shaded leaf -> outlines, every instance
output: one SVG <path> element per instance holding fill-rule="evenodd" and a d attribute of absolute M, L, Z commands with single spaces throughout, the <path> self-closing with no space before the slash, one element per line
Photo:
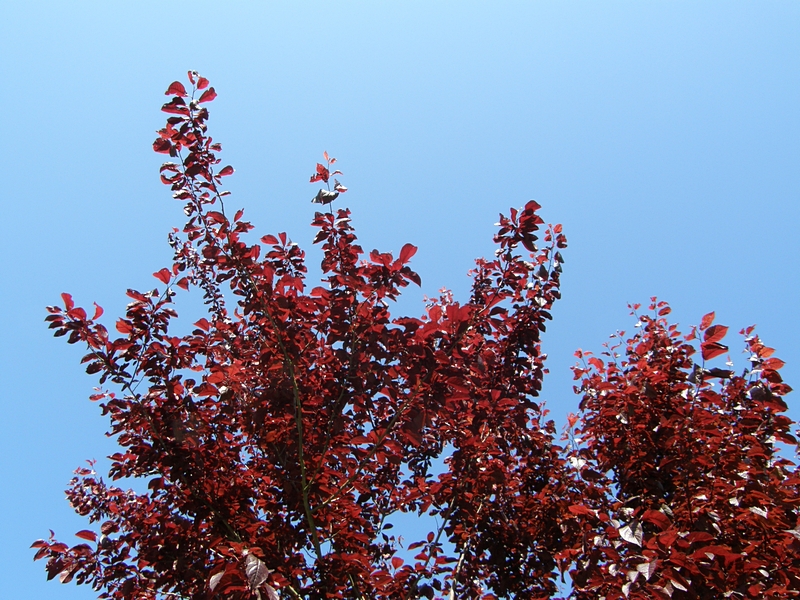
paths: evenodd
<path fill-rule="evenodd" d="M 724 338 L 728 330 L 728 326 L 717 325 L 713 325 L 704 331 L 704 335 L 703 338 L 705 342 L 717 342 Z"/>
<path fill-rule="evenodd" d="M 258 557 L 251 553 L 249 553 L 245 559 L 245 569 L 248 581 L 252 590 L 255 590 L 261 586 L 266 580 L 271 572 L 266 566 Z"/>
<path fill-rule="evenodd" d="M 619 533 L 621 538 L 626 541 L 639 546 L 642 546 L 643 536 L 643 529 L 641 525 L 638 521 L 634 520 L 620 528 L 619 529 Z"/>
<path fill-rule="evenodd" d="M 702 359 L 706 360 L 710 360 L 728 351 L 728 347 L 724 345 L 717 342 L 705 342 L 701 344 Z"/>

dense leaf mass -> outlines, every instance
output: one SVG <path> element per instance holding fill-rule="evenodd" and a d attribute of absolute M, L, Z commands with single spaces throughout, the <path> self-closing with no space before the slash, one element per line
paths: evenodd
<path fill-rule="evenodd" d="M 640 331 L 630 339 L 610 347 L 605 360 L 580 352 L 585 365 L 575 368 L 576 378 L 580 378 L 584 418 L 579 432 L 583 442 L 573 461 L 583 469 L 584 478 L 603 493 L 579 505 L 585 544 L 569 551 L 576 564 L 571 576 L 578 587 L 575 598 L 792 598 L 800 595 L 800 536 L 797 507 L 800 502 L 800 482 L 795 465 L 780 453 L 780 445 L 798 451 L 782 396 L 791 391 L 777 372 L 783 365 L 748 327 L 743 332 L 751 366 L 739 377 L 731 369 L 708 368 L 709 348 L 716 350 L 728 327 L 713 325 L 714 313 L 705 316 L 699 328 L 683 337 L 664 318 L 670 308 L 653 298 L 652 316 L 640 316 Z M 701 363 L 692 361 L 697 351 L 690 342 L 700 337 Z"/>
<path fill-rule="evenodd" d="M 75 509 L 95 526 L 76 534 L 83 542 L 71 547 L 53 537 L 35 542 L 36 559 L 47 558 L 47 577 L 89 584 L 105 599 L 552 598 L 569 572 L 573 598 L 790 598 L 800 594 L 797 469 L 779 453 L 780 444 L 797 447 L 782 397 L 790 391 L 777 372 L 782 365 L 750 330 L 744 331 L 752 365 L 742 376 L 704 363 L 728 351 L 721 342 L 727 330 L 707 315 L 696 332 L 682 338 L 664 319 L 669 307 L 654 300 L 636 335 L 599 358 L 583 352 L 575 374 L 583 401 L 562 439 L 537 400 L 545 370 L 539 338 L 557 298 L 566 240 L 559 225 L 544 228 L 535 201 L 499 219 L 494 259 L 477 259 L 470 298 L 462 305 L 447 291 L 428 302 L 423 317 L 391 317 L 388 306 L 409 283 L 421 283 L 409 264 L 417 248 L 407 243 L 397 255 L 359 247 L 348 210 L 331 208 L 344 188 L 327 152 L 309 180 L 326 184 L 313 199 L 329 209 L 315 214 L 312 223 L 323 252 L 321 285 L 307 286 L 304 252 L 283 233 L 247 243 L 252 224 L 226 212 L 222 177 L 234 174 L 232 166 L 219 167 L 221 147 L 207 134 L 208 103 L 217 96 L 207 80 L 190 71 L 188 88 L 174 81 L 162 110 L 170 115 L 152 148 L 172 158 L 161 167 L 161 179 L 185 206 L 186 226 L 170 235 L 174 263 L 153 273 L 163 289 L 127 292 L 131 301 L 113 336 L 108 329 L 65 294 L 47 318 L 56 335 L 87 345 L 86 370 L 101 379 L 96 395 L 119 444 L 106 482 L 91 467 L 79 469 L 66 494 Z M 208 312 L 187 336 L 173 335 L 177 289 L 200 291 Z M 390 520 L 400 512 L 432 516 L 433 529 L 395 534 Z M 117 485 L 130 477 L 147 480 L 146 493 Z M 697 334 L 702 361 L 693 362 Z"/>

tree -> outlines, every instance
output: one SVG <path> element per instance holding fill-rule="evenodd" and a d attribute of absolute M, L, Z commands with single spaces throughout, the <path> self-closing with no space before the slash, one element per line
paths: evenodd
<path fill-rule="evenodd" d="M 90 584 L 105 598 L 540 598 L 556 596 L 559 573 L 571 572 L 574 597 L 720 597 L 720 592 L 794 597 L 798 591 L 797 475 L 793 465 L 776 454 L 777 443 L 795 444 L 781 396 L 790 391 L 777 374 L 782 363 L 747 330 L 754 367 L 742 376 L 692 363 L 693 346 L 663 320 L 667 305 L 653 303 L 654 317 L 641 316 L 642 330 L 628 342 L 622 362 L 581 354 L 582 419 L 570 416 L 570 430 L 561 438 L 537 398 L 545 371 L 539 338 L 557 298 L 565 238 L 559 225 L 544 228 L 535 201 L 500 218 L 495 258 L 476 260 L 470 297 L 462 305 L 447 292 L 428 302 L 423 317 L 390 317 L 389 306 L 409 283 L 421 283 L 408 264 L 417 249 L 408 243 L 398 253 L 362 252 L 346 209 L 333 210 L 331 203 L 346 191 L 327 152 L 310 180 L 327 184 L 312 199 L 329 210 L 314 214 L 315 242 L 322 245 L 322 285 L 308 289 L 303 251 L 283 233 L 249 244 L 246 236 L 253 228 L 240 210 L 230 219 L 221 182 L 234 168 L 219 167 L 221 147 L 207 134 L 208 103 L 217 95 L 206 79 L 190 71 L 190 89 L 175 81 L 163 110 L 170 115 L 153 147 L 174 159 L 161 167 L 161 179 L 185 205 L 186 226 L 172 232 L 173 264 L 154 273 L 164 289 L 127 292 L 132 300 L 113 340 L 97 306 L 92 317 L 63 293 L 64 307 L 48 307 L 50 327 L 69 342 L 87 344 L 86 372 L 99 375 L 101 388 L 95 394 L 122 449 L 112 456 L 108 483 L 91 468 L 79 469 L 67 492 L 70 503 L 95 526 L 75 534 L 84 541 L 71 547 L 53 538 L 35 541 L 36 559 L 47 558 L 47 577 Z M 188 335 L 174 335 L 176 289 L 201 291 L 207 311 Z M 433 530 L 394 536 L 390 519 L 401 512 L 436 516 Z M 720 352 L 725 329 L 706 318 L 700 326 L 704 361 Z M 147 481 L 138 492 L 120 486 L 130 480 Z"/>
<path fill-rule="evenodd" d="M 559 521 L 572 490 L 551 422 L 544 423 L 536 397 L 544 369 L 538 340 L 556 298 L 565 239 L 559 227 L 547 228 L 541 250 L 535 244 L 542 221 L 533 202 L 501 219 L 496 259 L 477 261 L 471 299 L 462 306 L 447 294 L 430 302 L 424 317 L 391 319 L 387 304 L 419 276 L 407 265 L 417 248 L 407 243 L 396 257 L 373 250 L 364 261 L 346 209 L 315 214 L 312 224 L 323 250 L 323 285 L 306 290 L 304 252 L 284 234 L 260 238 L 265 247 L 243 241 L 252 227 L 239 211 L 229 220 L 221 183 L 233 168 L 218 168 L 220 147 L 206 134 L 207 103 L 216 96 L 206 79 L 190 72 L 191 93 L 178 81 L 169 86 L 168 119 L 153 148 L 180 161 L 164 163 L 161 178 L 185 206 L 188 223 L 171 237 L 174 264 L 154 274 L 166 289 L 128 293 L 133 302 L 115 327 L 122 336 L 112 340 L 106 328 L 64 294 L 64 307 L 51 307 L 48 319 L 57 334 L 88 345 L 87 370 L 121 389 L 121 395 L 106 390 L 96 395 L 123 450 L 112 456 L 111 479 L 149 478 L 147 493 L 134 493 L 106 483 L 90 469 L 79 470 L 67 495 L 78 512 L 101 525 L 95 548 L 86 543 L 70 548 L 54 540 L 37 542 L 37 558 L 48 556 L 48 576 L 90 583 L 110 598 L 200 597 L 433 597 L 435 590 L 473 595 L 489 588 L 505 593 L 547 597 L 554 591 L 555 554 L 563 545 Z M 417 551 L 413 563 L 405 564 L 387 520 L 398 511 L 436 514 L 440 526 L 407 546 Z M 170 334 L 176 288 L 200 288 L 209 313 L 183 338 Z M 326 155 L 310 181 L 330 182 L 333 159 Z M 314 198 L 327 205 L 344 187 L 337 183 Z M 449 454 L 444 474 L 433 473 L 434 461 Z M 521 244 L 531 255 L 528 261 L 516 253 Z M 454 556 L 444 554 L 444 540 L 450 541 Z M 96 534 L 86 530 L 78 535 L 94 542 Z"/>
<path fill-rule="evenodd" d="M 606 362 L 588 353 L 577 353 L 585 365 L 574 368 L 583 398 L 582 446 L 572 457 L 587 481 L 605 492 L 569 509 L 582 519 L 584 530 L 584 544 L 569 551 L 578 560 L 572 575 L 579 591 L 576 598 L 787 598 L 800 596 L 800 529 L 798 525 L 800 482 L 795 465 L 779 453 L 780 442 L 798 452 L 783 396 L 790 391 L 777 371 L 785 364 L 749 328 L 743 329 L 750 365 L 739 377 L 729 368 L 707 368 L 706 362 L 728 351 L 721 342 L 729 328 L 713 324 L 715 313 L 705 314 L 700 325 L 683 338 L 664 318 L 670 310 L 666 303 L 652 300 L 650 316 L 640 316 L 637 334 L 608 348 Z M 691 359 L 697 350 L 689 342 L 701 336 L 699 364 Z M 623 357 L 616 352 L 624 344 Z"/>

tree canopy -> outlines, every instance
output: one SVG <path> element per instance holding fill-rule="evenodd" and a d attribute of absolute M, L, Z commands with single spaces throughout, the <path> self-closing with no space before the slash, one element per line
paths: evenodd
<path fill-rule="evenodd" d="M 421 281 L 409 264 L 417 249 L 408 243 L 396 254 L 360 248 L 348 209 L 333 206 L 347 190 L 327 152 L 309 180 L 323 185 L 311 200 L 321 206 L 311 223 L 322 251 L 320 286 L 308 284 L 304 251 L 283 232 L 248 242 L 252 227 L 240 209 L 231 214 L 223 180 L 235 172 L 218 158 L 222 147 L 207 134 L 208 104 L 216 95 L 208 80 L 190 71 L 189 87 L 174 81 L 162 110 L 170 116 L 152 147 L 171 158 L 161 168 L 161 179 L 184 206 L 187 223 L 170 235 L 173 263 L 153 273 L 160 286 L 148 291 L 127 290 L 131 300 L 113 335 L 100 321 L 103 311 L 96 305 L 92 318 L 65 293 L 47 318 L 56 335 L 87 346 L 86 370 L 101 380 L 95 395 L 119 444 L 106 481 L 92 467 L 79 469 L 67 492 L 71 505 L 93 525 L 75 534 L 83 541 L 72 547 L 51 537 L 34 543 L 37 559 L 47 559 L 47 577 L 93 585 L 102 598 L 270 598 L 551 598 L 566 592 L 571 598 L 791 598 L 800 593 L 797 467 L 784 456 L 798 447 L 783 398 L 790 390 L 778 373 L 783 364 L 749 327 L 742 332 L 750 360 L 741 375 L 711 362 L 727 354 L 726 330 L 709 314 L 685 336 L 666 320 L 670 307 L 654 298 L 648 308 L 631 307 L 637 321 L 633 337 L 622 335 L 599 356 L 579 351 L 575 375 L 581 410 L 560 433 L 538 399 L 545 371 L 541 339 L 559 290 L 566 238 L 560 225 L 545 226 L 534 201 L 499 218 L 494 257 L 476 260 L 469 299 L 459 302 L 448 291 L 429 301 L 421 317 L 391 315 L 389 309 L 407 285 Z M 181 289 L 201 292 L 207 313 L 186 336 L 173 333 Z M 399 512 L 434 516 L 434 529 L 395 532 L 391 520 Z M 146 492 L 121 487 L 131 478 L 146 481 Z"/>

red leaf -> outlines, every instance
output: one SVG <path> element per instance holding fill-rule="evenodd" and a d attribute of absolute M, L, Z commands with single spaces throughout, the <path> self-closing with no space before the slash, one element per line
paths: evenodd
<path fill-rule="evenodd" d="M 323 156 L 326 161 L 328 161 L 330 160 L 327 151 L 324 151 Z"/>
<path fill-rule="evenodd" d="M 391 563 L 394 569 L 398 569 L 404 564 L 404 560 L 399 557 L 395 556 L 391 558 Z"/>
<path fill-rule="evenodd" d="M 182 289 L 187 290 L 189 289 L 189 279 L 186 277 L 182 278 L 176 282 L 176 285 Z"/>
<path fill-rule="evenodd" d="M 132 332 L 132 328 L 131 324 L 126 321 L 120 318 L 116 323 L 116 330 L 123 334 L 129 334 Z"/>
<path fill-rule="evenodd" d="M 208 79 L 201 77 L 200 76 L 197 82 L 197 89 L 202 90 L 208 87 L 209 83 Z"/>
<path fill-rule="evenodd" d="M 261 238 L 261 242 L 272 245 L 277 245 L 279 244 L 278 240 L 275 236 L 271 235 L 266 235 Z"/>
<path fill-rule="evenodd" d="M 96 303 L 94 303 L 95 308 L 95 312 L 91 320 L 95 320 L 99 318 L 104 312 L 102 308 Z"/>
<path fill-rule="evenodd" d="M 185 87 L 179 81 L 175 81 L 170 85 L 168 89 L 165 93 L 165 95 L 176 95 L 182 97 L 186 97 L 187 93 Z"/>
<path fill-rule="evenodd" d="M 414 256 L 418 249 L 417 247 L 407 242 L 402 248 L 398 259 L 401 264 L 406 264 Z"/>
<path fill-rule="evenodd" d="M 61 542 L 51 544 L 50 549 L 53 552 L 61 554 L 66 553 L 69 549 L 67 545 Z"/>
<path fill-rule="evenodd" d="M 642 517 L 642 520 L 652 523 L 658 526 L 662 531 L 666 530 L 670 527 L 671 523 L 670 519 L 663 513 L 659 511 L 655 510 L 646 510 Z"/>
<path fill-rule="evenodd" d="M 71 294 L 65 293 L 61 293 L 61 297 L 65 304 L 65 308 L 68 312 L 70 310 L 74 307 L 74 303 Z"/>
<path fill-rule="evenodd" d="M 728 326 L 718 325 L 714 325 L 705 330 L 704 335 L 704 341 L 708 343 L 717 342 L 724 338 L 728 330 Z"/>
<path fill-rule="evenodd" d="M 715 312 L 712 311 L 702 317 L 701 322 L 699 328 L 702 331 L 709 327 L 712 323 L 715 317 Z"/>
<path fill-rule="evenodd" d="M 219 172 L 219 176 L 228 176 L 233 174 L 235 169 L 231 166 L 229 165 L 225 167 Z"/>
<path fill-rule="evenodd" d="M 45 547 L 44 547 L 40 549 L 39 549 L 35 555 L 33 561 L 40 560 L 40 559 L 49 554 L 49 548 Z"/>
<path fill-rule="evenodd" d="M 774 370 L 778 370 L 782 368 L 785 364 L 785 362 L 779 358 L 773 357 L 774 358 L 769 358 L 763 361 L 763 367 L 769 369 Z"/>
<path fill-rule="evenodd" d="M 217 95 L 213 87 L 209 87 L 200 97 L 197 103 L 202 103 L 212 101 L 217 97 Z"/>
<path fill-rule="evenodd" d="M 585 515 L 596 516 L 595 512 L 587 507 L 583 505 L 574 504 L 568 507 L 569 512 L 575 515 Z"/>
<path fill-rule="evenodd" d="M 704 360 L 710 360 L 728 351 L 728 347 L 724 345 L 717 342 L 705 342 L 701 344 L 702 356 Z"/>
<path fill-rule="evenodd" d="M 153 150 L 158 153 L 162 153 L 169 154 L 172 147 L 171 143 L 167 140 L 161 138 L 157 138 L 153 143 Z"/>
<path fill-rule="evenodd" d="M 163 268 L 157 272 L 153 273 L 153 276 L 160 280 L 164 285 L 168 284 L 170 280 L 172 275 L 169 269 Z"/>
<path fill-rule="evenodd" d="M 81 307 L 76 307 L 71 310 L 67 311 L 67 315 L 71 318 L 75 320 L 79 320 L 81 321 L 86 320 L 87 315 L 84 309 L 80 308 Z"/>
<path fill-rule="evenodd" d="M 209 211 L 206 213 L 210 222 L 215 223 L 219 223 L 221 224 L 227 222 L 224 214 L 218 211 Z"/>
<path fill-rule="evenodd" d="M 541 209 L 541 205 L 537 202 L 533 200 L 531 200 L 526 203 L 524 210 L 528 211 L 532 211 L 535 212 Z M 517 211 L 512 210 L 512 214 Z"/>
<path fill-rule="evenodd" d="M 174 97 L 170 102 L 163 105 L 161 111 L 172 114 L 188 114 L 188 110 L 183 99 L 179 97 Z"/>
<path fill-rule="evenodd" d="M 95 532 L 88 530 L 82 530 L 74 534 L 78 537 L 82 539 L 94 542 L 98 538 Z"/>

